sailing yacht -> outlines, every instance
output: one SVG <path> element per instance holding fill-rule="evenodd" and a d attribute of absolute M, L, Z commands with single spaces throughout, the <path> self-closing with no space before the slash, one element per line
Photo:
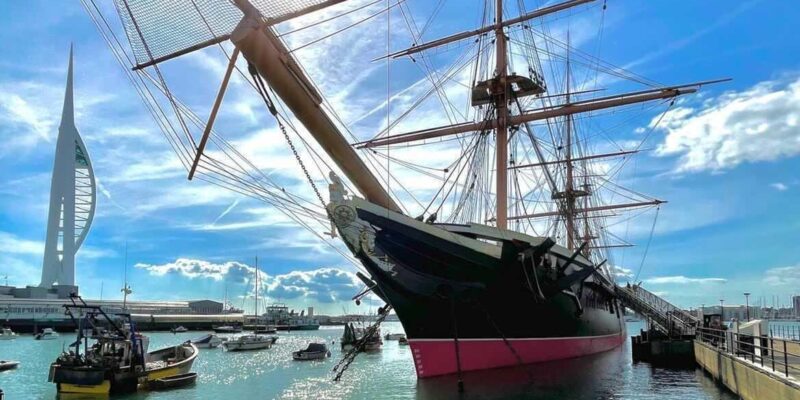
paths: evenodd
<path fill-rule="evenodd" d="M 276 342 L 277 338 L 259 334 L 259 330 L 255 329 L 253 334 L 249 334 L 241 335 L 232 339 L 222 342 L 223 348 L 228 351 L 243 351 L 269 349 Z M 257 314 L 258 308 L 258 293 L 260 289 L 258 282 L 258 276 L 259 272 L 258 265 L 258 260 L 256 256 L 255 271 L 254 270 L 255 278 L 255 283 L 254 287 L 255 293 L 255 309 Z"/>
<path fill-rule="evenodd" d="M 646 103 L 669 110 L 675 99 L 716 81 L 663 86 L 584 52 L 550 33 L 547 17 L 569 18 L 569 10 L 606 12 L 605 1 L 569 0 L 528 11 L 522 1 L 516 3 L 519 14 L 506 19 L 503 0 L 485 1 L 480 27 L 426 42 L 411 22 L 412 46 L 401 51 L 387 51 L 379 61 L 408 60 L 423 69 L 431 87 L 415 105 L 432 97 L 448 103 L 443 87 L 467 70 L 466 114 L 443 104 L 450 124 L 397 133 L 401 120 L 413 118 L 413 109 L 387 121 L 383 130 L 370 139 L 347 140 L 344 123 L 304 71 L 296 51 L 334 35 L 293 47 L 286 43 L 293 33 L 337 18 L 331 17 L 294 30 L 280 32 L 280 24 L 347 1 L 341 0 L 310 0 L 283 2 L 236 0 L 185 4 L 161 10 L 154 3 L 142 0 L 115 0 L 131 50 L 110 39 L 108 44 L 132 78 L 148 106 L 165 113 L 171 109 L 176 118 L 155 117 L 183 161 L 190 180 L 196 177 L 265 201 L 325 241 L 337 238 L 364 273 L 357 274 L 367 288 L 353 299 L 373 294 L 385 302 L 382 313 L 393 309 L 405 329 L 419 378 L 460 372 L 584 356 L 617 348 L 626 339 L 625 323 L 609 260 L 613 248 L 632 245 L 606 228 L 625 210 L 657 210 L 665 201 L 624 188 L 613 181 L 627 160 L 640 151 L 643 141 L 630 148 L 617 146 L 613 152 L 595 153 L 590 143 L 600 135 L 585 132 L 608 120 L 604 113 L 611 110 L 642 111 L 634 105 Z M 244 151 L 215 131 L 214 123 L 232 75 L 236 72 L 247 78 L 275 121 L 315 194 L 313 201 L 288 192 L 243 155 Z M 175 97 L 163 73 L 170 59 L 218 45 L 228 64 L 207 120 L 198 116 Z M 427 166 L 397 159 L 420 146 L 448 146 L 459 154 L 450 164 Z M 418 201 L 391 169 L 403 167 L 441 184 L 429 202 Z M 608 95 L 590 85 L 602 76 L 646 86 L 640 90 Z M 324 199 L 304 155 L 317 166 L 335 164 L 328 176 L 328 199 Z M 459 51 L 453 65 L 436 69 L 428 56 L 453 44 Z M 382 12 L 413 15 L 406 1 L 388 2 Z M 100 11 L 87 7 L 106 37 L 116 37 Z M 291 134 L 316 142 L 317 148 L 301 154 Z M 172 12 L 168 34 L 165 29 L 161 12 Z M 572 69 L 580 66 L 590 79 L 578 80 Z M 340 30 L 368 21 L 379 12 Z M 602 166 L 617 159 L 614 168 Z M 155 101 L 152 91 L 164 96 Z M 416 199 L 419 206 L 402 201 Z"/>

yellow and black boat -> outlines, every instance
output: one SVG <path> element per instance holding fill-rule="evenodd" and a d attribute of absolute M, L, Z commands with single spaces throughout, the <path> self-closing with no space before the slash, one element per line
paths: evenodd
<path fill-rule="evenodd" d="M 65 305 L 66 311 L 78 328 L 77 340 L 69 345 L 69 350 L 62 353 L 50 367 L 49 381 L 56 383 L 59 394 L 90 394 L 99 395 L 130 392 L 136 391 L 139 387 L 155 380 L 182 374 L 189 372 L 198 353 L 197 348 L 189 342 L 147 353 L 148 341 L 147 337 L 137 333 L 129 315 L 125 313 L 107 314 L 100 307 L 88 305 L 76 295 L 72 297 L 72 304 Z"/>

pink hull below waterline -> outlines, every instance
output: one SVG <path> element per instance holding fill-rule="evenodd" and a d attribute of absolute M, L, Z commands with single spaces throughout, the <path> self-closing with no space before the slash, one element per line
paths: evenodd
<path fill-rule="evenodd" d="M 622 344 L 626 337 L 624 331 L 617 334 L 587 337 L 561 338 L 508 339 L 508 343 L 512 346 L 517 355 L 513 353 L 502 339 L 459 339 L 460 362 L 462 371 L 481 370 L 519 365 L 518 356 L 527 364 L 578 357 L 608 351 Z M 423 378 L 456 373 L 457 369 L 454 339 L 408 339 L 413 353 L 417 376 Z"/>

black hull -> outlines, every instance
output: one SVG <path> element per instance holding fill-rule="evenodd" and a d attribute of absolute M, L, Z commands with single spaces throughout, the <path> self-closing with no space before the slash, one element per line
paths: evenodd
<path fill-rule="evenodd" d="M 373 254 L 356 253 L 378 287 L 375 292 L 393 307 L 415 352 L 418 376 L 422 377 L 454 372 L 458 369 L 484 369 L 484 365 L 477 361 L 474 366 L 442 365 L 422 370 L 421 365 L 440 364 L 438 360 L 423 361 L 425 351 L 434 359 L 454 346 L 454 339 L 466 343 L 478 352 L 482 345 L 494 346 L 489 351 L 504 351 L 512 355 L 506 359 L 494 362 L 491 367 L 587 355 L 617 347 L 625 337 L 625 326 L 621 306 L 609 287 L 592 280 L 571 280 L 563 274 L 549 278 L 551 282 L 565 281 L 572 282 L 561 290 L 544 291 L 535 285 L 548 279 L 545 273 L 532 278 L 533 270 L 524 268 L 518 256 L 518 244 L 503 243 L 501 258 L 493 258 L 464 246 L 435 237 L 413 227 L 359 210 L 358 217 L 379 228 L 375 237 Z M 388 260 L 393 268 L 387 270 L 385 265 L 378 265 L 375 258 Z M 563 347 L 553 353 L 543 346 Z M 462 350 L 462 359 L 471 357 Z M 490 345 L 493 340 L 500 344 Z"/>

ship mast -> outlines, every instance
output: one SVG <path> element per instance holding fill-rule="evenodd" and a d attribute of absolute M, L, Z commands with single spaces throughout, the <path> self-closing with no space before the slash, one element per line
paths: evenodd
<path fill-rule="evenodd" d="M 496 226 L 500 229 L 507 229 L 507 175 L 508 153 L 508 123 L 507 78 L 507 56 L 506 39 L 503 29 L 503 0 L 496 0 L 495 21 L 496 51 L 495 90 L 495 98 L 494 105 L 496 109 L 497 120 L 496 129 Z"/>

